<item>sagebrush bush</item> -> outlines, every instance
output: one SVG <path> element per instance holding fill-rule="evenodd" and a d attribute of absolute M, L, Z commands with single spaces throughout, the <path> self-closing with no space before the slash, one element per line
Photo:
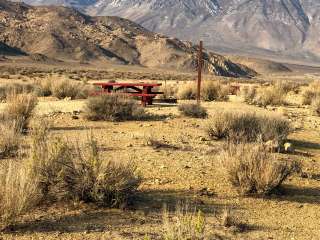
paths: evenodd
<path fill-rule="evenodd" d="M 257 115 L 253 113 L 246 113 L 218 112 L 209 119 L 206 129 L 208 136 L 213 139 L 222 139 L 224 138 L 234 142 L 252 142 L 260 140 L 263 141 L 275 140 L 281 142 L 286 139 L 291 130 L 290 123 L 286 120 L 279 117 L 271 116 L 263 116 Z"/>
<path fill-rule="evenodd" d="M 43 127 L 33 132 L 32 137 L 31 158 L 34 166 L 39 178 L 39 188 L 44 198 L 51 200 L 69 199 L 95 203 L 101 205 L 112 207 L 118 207 L 128 201 L 138 188 L 141 182 L 141 178 L 137 172 L 135 165 L 131 163 L 118 162 L 101 158 L 96 140 L 91 136 L 84 146 L 74 145 L 60 139 L 52 140 L 48 139 L 47 129 Z"/>
<path fill-rule="evenodd" d="M 257 91 L 256 87 L 252 86 L 245 86 L 241 88 L 240 89 L 240 94 L 243 98 L 246 103 L 252 103 L 250 104 L 254 103 L 255 97 L 256 99 Z"/>
<path fill-rule="evenodd" d="M 312 109 L 316 115 L 320 116 L 320 96 L 318 97 L 316 97 L 312 102 Z"/>
<path fill-rule="evenodd" d="M 236 188 L 241 195 L 268 195 L 277 192 L 277 191 L 281 185 L 289 176 L 298 171 L 300 165 L 296 162 L 292 162 L 282 161 L 273 154 L 267 151 L 264 145 L 260 144 L 229 144 L 227 148 L 221 153 L 219 157 L 227 174 L 228 179 L 232 185 Z"/>
<path fill-rule="evenodd" d="M 184 116 L 198 118 L 206 118 L 208 115 L 207 111 L 205 108 L 198 104 L 183 104 L 179 105 L 178 109 Z"/>
<path fill-rule="evenodd" d="M 254 103 L 262 106 L 272 105 L 279 106 L 284 105 L 286 104 L 286 100 L 287 92 L 282 88 L 278 86 L 268 86 L 270 87 L 262 88 L 258 89 L 256 96 L 254 100 Z"/>
<path fill-rule="evenodd" d="M 32 93 L 34 89 L 34 85 L 30 84 L 13 83 L 9 83 L 11 84 L 8 84 L 0 86 L 0 100 L 2 101 L 7 99 L 7 96 L 25 93 Z"/>
<path fill-rule="evenodd" d="M 86 115 L 87 119 L 95 121 L 99 120 L 116 121 L 135 120 L 145 118 L 146 114 L 143 108 L 139 106 L 137 102 L 131 99 L 129 99 L 122 95 L 116 94 L 105 94 L 89 98 L 86 105 Z"/>
<path fill-rule="evenodd" d="M 15 123 L 13 122 L 7 123 L 9 122 L 0 122 L 0 159 L 16 155 L 19 149 L 21 142 L 21 138 L 20 134 L 16 131 Z"/>
<path fill-rule="evenodd" d="M 163 236 L 162 236 L 164 240 L 183 240 L 187 239 L 198 240 L 206 239 L 206 223 L 204 214 L 200 210 L 198 211 L 195 209 L 190 209 L 187 204 L 180 204 L 176 206 L 176 210 L 173 217 L 170 217 L 169 212 L 165 206 L 163 213 Z"/>
<path fill-rule="evenodd" d="M 34 110 L 37 104 L 37 98 L 30 94 L 12 94 L 8 96 L 7 97 L 7 105 L 6 105 L 4 110 L 0 117 L 0 121 L 5 122 L 7 122 L 7 124 L 11 124 L 15 129 L 17 132 L 21 132 L 28 128 L 28 125 L 31 118 Z"/>
<path fill-rule="evenodd" d="M 175 84 L 166 84 L 168 85 L 164 85 L 160 86 L 159 91 L 162 92 L 164 93 L 157 96 L 159 97 L 157 98 L 164 99 L 177 98 L 178 88 L 179 87 Z"/>
<path fill-rule="evenodd" d="M 25 213 L 30 210 L 38 204 L 40 200 L 40 195 L 38 189 L 37 181 L 37 177 L 30 166 L 28 161 L 22 163 L 20 162 L 11 161 L 4 163 L 0 163 L 0 230 L 11 224 L 15 222 L 19 216 Z"/>
<path fill-rule="evenodd" d="M 221 82 L 217 81 L 204 81 L 201 87 L 201 99 L 204 101 L 223 101 L 228 100 L 228 96 L 230 91 L 229 87 L 227 85 L 223 85 Z M 179 87 L 177 95 L 179 99 L 184 100 L 192 100 L 196 99 L 197 93 L 197 88 L 195 83 L 189 83 L 182 85 Z"/>
<path fill-rule="evenodd" d="M 302 95 L 303 99 L 303 104 L 307 105 L 311 105 L 313 100 L 317 98 L 320 98 L 320 81 L 315 81 L 310 84 L 309 85 L 304 91 Z"/>

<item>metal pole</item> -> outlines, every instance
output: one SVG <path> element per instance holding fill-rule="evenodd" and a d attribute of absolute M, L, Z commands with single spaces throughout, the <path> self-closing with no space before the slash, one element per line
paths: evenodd
<path fill-rule="evenodd" d="M 197 90 L 197 103 L 200 104 L 200 100 L 201 96 L 200 97 L 201 89 L 202 72 L 203 56 L 203 41 L 200 41 L 199 47 L 198 62 L 198 73 Z"/>

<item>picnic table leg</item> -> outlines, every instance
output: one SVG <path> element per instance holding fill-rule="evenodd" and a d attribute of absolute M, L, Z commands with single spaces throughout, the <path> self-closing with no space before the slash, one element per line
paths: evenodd
<path fill-rule="evenodd" d="M 147 97 L 146 96 L 142 96 L 141 101 L 142 106 L 145 107 L 146 107 L 147 103 Z M 142 92 L 143 94 L 147 94 L 148 90 L 148 88 L 147 87 L 143 87 L 143 91 Z"/>

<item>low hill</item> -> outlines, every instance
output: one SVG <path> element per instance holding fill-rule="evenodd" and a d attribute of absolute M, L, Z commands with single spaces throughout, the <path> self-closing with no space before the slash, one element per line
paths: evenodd
<path fill-rule="evenodd" d="M 149 31 L 137 24 L 125 19 L 117 17 L 91 17 L 70 8 L 60 7 L 32 7 L 22 3 L 16 3 L 0 0 L 0 41 L 11 47 L 19 49 L 29 54 L 41 54 L 51 58 L 66 61 L 103 61 L 109 63 L 142 65 L 147 67 L 164 68 L 193 71 L 196 67 L 197 63 L 197 47 L 188 42 L 183 42 L 177 39 L 154 33 Z M 204 55 L 205 61 L 205 71 L 218 75 L 237 77 L 247 77 L 255 75 L 254 71 L 240 64 L 236 64 L 220 55 L 206 51 Z"/>

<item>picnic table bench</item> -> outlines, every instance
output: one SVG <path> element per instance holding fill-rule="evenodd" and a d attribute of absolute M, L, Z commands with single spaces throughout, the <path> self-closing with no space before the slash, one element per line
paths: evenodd
<path fill-rule="evenodd" d="M 141 104 L 144 106 L 148 105 L 152 105 L 153 101 L 154 98 L 159 94 L 163 94 L 163 92 L 156 92 L 152 91 L 153 89 L 162 85 L 161 83 L 145 83 L 141 82 L 137 83 L 131 83 L 109 82 L 96 82 L 98 83 L 93 83 L 93 85 L 97 86 L 101 89 L 100 90 L 95 92 L 96 95 L 103 94 L 110 94 L 114 93 L 125 94 L 129 96 L 141 97 Z"/>

